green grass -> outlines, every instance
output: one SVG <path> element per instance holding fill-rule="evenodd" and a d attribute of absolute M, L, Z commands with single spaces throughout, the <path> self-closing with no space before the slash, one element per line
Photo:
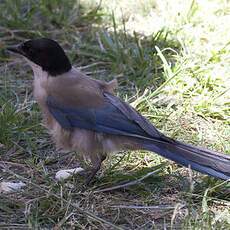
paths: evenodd
<path fill-rule="evenodd" d="M 224 0 L 184 1 L 133 0 L 73 1 L 43 1 L 21 0 L 19 1 L 1 1 L 0 7 L 0 92 L 0 181 L 17 181 L 21 180 L 27 184 L 24 190 L 17 193 L 0 195 L 0 228 L 26 229 L 54 228 L 61 229 L 71 228 L 79 229 L 230 229 L 230 188 L 228 183 L 208 177 L 178 166 L 154 154 L 142 151 L 119 153 L 106 161 L 94 185 L 85 188 L 82 176 L 75 176 L 66 183 L 57 183 L 54 179 L 55 173 L 60 169 L 86 165 L 76 153 L 64 154 L 56 152 L 47 132 L 41 124 L 41 115 L 32 95 L 32 73 L 23 59 L 12 57 L 5 51 L 5 47 L 34 37 L 46 36 L 57 40 L 63 45 L 74 66 L 78 67 L 94 78 L 106 80 L 117 78 L 119 85 L 117 94 L 132 105 L 155 124 L 163 133 L 179 140 L 230 154 L 230 89 L 230 54 L 229 21 L 230 3 Z M 158 168 L 160 171 L 135 185 L 110 192 L 94 192 L 105 188 L 115 186 L 121 183 L 139 179 Z M 144 206 L 156 206 L 151 209 Z M 143 206 L 138 209 L 133 206 Z"/>

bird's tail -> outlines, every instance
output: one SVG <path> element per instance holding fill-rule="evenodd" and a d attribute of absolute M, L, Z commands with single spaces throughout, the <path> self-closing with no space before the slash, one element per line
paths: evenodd
<path fill-rule="evenodd" d="M 155 152 L 164 157 L 176 162 L 177 163 L 184 166 L 189 167 L 189 166 L 193 169 L 202 173 L 204 173 L 220 179 L 226 180 L 230 179 L 230 156 L 218 153 L 214 151 L 209 150 L 187 144 L 171 139 L 167 137 L 163 136 L 163 137 L 159 139 L 145 140 L 142 143 L 144 149 Z"/>

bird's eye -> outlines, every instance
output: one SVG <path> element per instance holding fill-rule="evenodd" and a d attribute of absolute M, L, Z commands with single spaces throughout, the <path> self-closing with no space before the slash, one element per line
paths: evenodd
<path fill-rule="evenodd" d="M 36 49 L 36 51 L 37 53 L 41 53 L 43 51 L 41 50 L 43 49 L 40 48 Z"/>
<path fill-rule="evenodd" d="M 32 48 L 30 47 L 26 44 L 22 44 L 22 46 L 21 46 L 25 53 L 26 52 L 27 54 L 31 54 L 32 52 Z"/>
<path fill-rule="evenodd" d="M 24 43 L 23 45 L 22 43 L 22 47 L 24 50 L 28 50 L 29 48 L 29 46 L 28 45 Z"/>
<path fill-rule="evenodd" d="M 32 55 L 34 52 L 32 48 L 30 46 L 27 50 L 28 54 Z"/>

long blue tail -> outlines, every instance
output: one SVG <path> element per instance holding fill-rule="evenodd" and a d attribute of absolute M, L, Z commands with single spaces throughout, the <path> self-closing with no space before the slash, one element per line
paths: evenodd
<path fill-rule="evenodd" d="M 163 137 L 159 139 L 145 140 L 142 143 L 144 149 L 155 152 L 164 157 L 176 162 L 177 163 L 184 166 L 189 167 L 189 166 L 193 169 L 202 173 L 207 174 L 220 179 L 226 180 L 230 180 L 230 156 L 222 154 L 209 150 L 183 143 L 163 136 Z"/>

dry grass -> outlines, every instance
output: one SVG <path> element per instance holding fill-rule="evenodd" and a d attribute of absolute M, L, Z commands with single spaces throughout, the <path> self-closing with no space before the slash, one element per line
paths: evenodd
<path fill-rule="evenodd" d="M 0 3 L 0 38 L 0 158 L 0 181 L 23 181 L 27 185 L 25 189 L 16 193 L 0 195 L 0 229 L 13 229 L 126 229 L 228 229 L 230 225 L 230 191 L 229 183 L 219 181 L 178 166 L 154 154 L 146 152 L 136 152 L 120 153 L 106 161 L 94 184 L 85 188 L 83 176 L 77 175 L 65 182 L 55 182 L 54 175 L 60 169 L 79 166 L 88 167 L 76 153 L 64 154 L 56 152 L 46 131 L 40 123 L 40 113 L 31 93 L 31 71 L 23 60 L 10 57 L 5 50 L 5 46 L 39 36 L 47 36 L 58 40 L 65 48 L 74 65 L 96 78 L 107 80 L 117 78 L 119 82 L 118 94 L 134 106 L 147 117 L 164 133 L 181 140 L 230 154 L 229 137 L 230 98 L 229 93 L 230 39 L 228 35 L 230 4 L 225 0 L 207 1 L 156 1 L 152 0 L 126 1 L 100 1 L 39 1 L 21 0 L 16 2 L 4 1 Z M 135 180 L 132 186 L 120 186 L 119 190 L 112 187 Z M 158 172 L 142 180 L 149 173 L 158 169 Z M 111 188 L 106 192 L 99 191 L 105 188 Z"/>

